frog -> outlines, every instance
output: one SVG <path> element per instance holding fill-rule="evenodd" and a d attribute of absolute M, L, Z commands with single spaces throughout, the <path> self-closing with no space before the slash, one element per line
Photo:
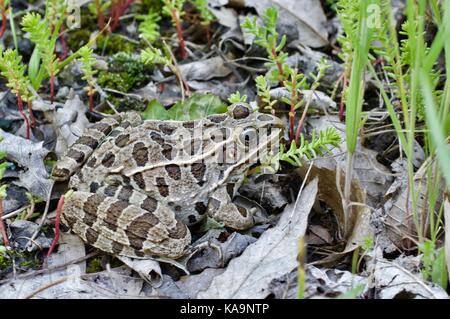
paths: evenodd
<path fill-rule="evenodd" d="M 125 257 L 141 259 L 161 257 L 175 259 L 182 257 L 192 240 L 190 227 L 199 223 L 209 216 L 227 227 L 237 230 L 247 229 L 254 224 L 252 212 L 232 202 L 249 169 L 265 158 L 275 155 L 283 124 L 277 116 L 255 110 L 247 103 L 236 103 L 228 107 L 227 113 L 211 115 L 201 119 L 185 121 L 142 119 L 138 112 L 127 112 L 107 117 L 87 128 L 84 132 L 57 162 L 52 171 L 52 178 L 58 182 L 68 182 L 69 192 L 66 197 L 61 213 L 61 221 L 86 243 L 107 253 Z"/>

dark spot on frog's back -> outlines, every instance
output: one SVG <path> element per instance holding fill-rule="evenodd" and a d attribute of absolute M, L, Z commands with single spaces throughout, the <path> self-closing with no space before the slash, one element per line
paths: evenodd
<path fill-rule="evenodd" d="M 112 130 L 112 126 L 110 124 L 104 123 L 100 123 L 100 122 L 93 125 L 92 128 L 98 131 L 104 133 L 102 134 L 108 135 L 111 131 Z"/>
<path fill-rule="evenodd" d="M 165 170 L 166 170 L 169 176 L 170 177 L 175 180 L 179 180 L 181 177 L 181 170 L 179 166 L 175 164 L 165 165 Z"/>
<path fill-rule="evenodd" d="M 184 125 L 182 126 L 188 129 L 190 129 L 194 128 L 195 124 L 195 122 L 193 121 L 186 121 L 185 123 L 184 121 L 182 125 Z"/>
<path fill-rule="evenodd" d="M 176 127 L 174 127 L 168 124 L 164 123 L 158 126 L 159 128 L 164 134 L 169 135 L 173 134 L 173 133 L 176 129 Z"/>
<path fill-rule="evenodd" d="M 193 224 L 197 222 L 197 219 L 195 215 L 189 215 L 188 218 L 189 223 L 192 224 Z"/>
<path fill-rule="evenodd" d="M 177 220 L 175 228 L 169 229 L 169 236 L 172 238 L 176 239 L 180 239 L 185 237 L 187 232 L 187 227 L 181 221 Z"/>
<path fill-rule="evenodd" d="M 165 144 L 161 147 L 163 148 L 162 153 L 165 158 L 169 160 L 172 160 L 173 158 L 173 147 L 169 144 Z"/>
<path fill-rule="evenodd" d="M 81 137 L 77 140 L 78 145 L 79 144 L 82 144 L 87 146 L 91 148 L 92 149 L 96 149 L 99 143 L 100 142 L 96 139 L 92 137 L 86 135 Z"/>
<path fill-rule="evenodd" d="M 165 179 L 161 177 L 157 177 L 156 180 L 156 185 L 161 196 L 166 197 L 169 195 L 169 188 L 167 184 L 166 183 Z"/>
<path fill-rule="evenodd" d="M 101 186 L 96 182 L 92 182 L 89 187 L 90 187 L 90 192 L 95 193 L 98 189 Z"/>
<path fill-rule="evenodd" d="M 70 149 L 67 154 L 67 156 L 73 159 L 78 163 L 82 163 L 84 160 L 85 153 L 78 151 L 74 149 Z"/>
<path fill-rule="evenodd" d="M 156 132 L 152 131 L 151 133 L 150 131 L 150 135 L 151 139 L 160 145 L 163 145 L 164 144 L 164 140 L 160 134 Z"/>
<path fill-rule="evenodd" d="M 158 203 L 155 198 L 150 197 L 148 197 L 142 202 L 141 207 L 141 208 L 149 212 L 154 212 L 156 209 L 158 205 Z"/>
<path fill-rule="evenodd" d="M 274 120 L 272 116 L 266 114 L 262 114 L 258 116 L 257 119 L 259 121 L 272 121 Z"/>
<path fill-rule="evenodd" d="M 103 158 L 101 163 L 106 167 L 111 167 L 114 163 L 115 159 L 115 155 L 112 152 L 107 152 Z"/>
<path fill-rule="evenodd" d="M 148 233 L 153 227 L 159 223 L 159 221 L 157 217 L 151 213 L 147 213 L 137 217 L 127 226 L 126 231 L 131 247 L 136 248 L 134 249 L 141 250 L 143 247 L 143 243 L 147 238 Z"/>
<path fill-rule="evenodd" d="M 122 187 L 122 188 L 119 193 L 117 197 L 117 198 L 121 200 L 126 201 L 128 202 L 133 193 L 133 189 L 129 187 Z"/>
<path fill-rule="evenodd" d="M 202 202 L 198 202 L 196 203 L 195 204 L 195 209 L 200 215 L 204 215 L 205 214 L 207 209 L 206 205 Z"/>
<path fill-rule="evenodd" d="M 202 182 L 205 174 L 206 166 L 205 164 L 201 162 L 202 163 L 196 163 L 192 164 L 191 168 L 191 172 L 193 176 L 197 179 L 198 182 Z"/>
<path fill-rule="evenodd" d="M 221 115 L 213 115 L 208 117 L 209 120 L 214 123 L 220 123 L 224 121 L 227 117 L 227 115 L 225 114 Z"/>
<path fill-rule="evenodd" d="M 118 227 L 118 220 L 122 213 L 129 205 L 127 202 L 121 201 L 117 201 L 115 202 L 114 202 L 107 208 L 106 213 L 105 223 L 107 228 L 111 229 L 112 231 L 116 231 Z"/>
<path fill-rule="evenodd" d="M 124 134 L 117 136 L 117 138 L 115 140 L 115 144 L 116 146 L 121 148 L 126 146 L 127 145 L 128 145 L 130 139 L 130 135 L 128 134 Z"/>
<path fill-rule="evenodd" d="M 99 206 L 105 199 L 105 197 L 100 195 L 95 194 L 90 196 L 86 199 L 86 200 L 83 205 L 83 209 L 84 213 L 83 222 L 89 226 L 92 226 L 95 221 L 96 221 L 97 217 L 97 211 Z"/>
<path fill-rule="evenodd" d="M 112 251 L 113 254 L 117 254 L 121 253 L 123 249 L 123 245 L 115 241 L 112 241 L 111 247 Z"/>
<path fill-rule="evenodd" d="M 97 158 L 94 156 L 92 156 L 89 160 L 86 165 L 89 167 L 93 168 L 95 167 L 97 162 Z"/>
<path fill-rule="evenodd" d="M 139 142 L 135 144 L 133 148 L 132 156 L 138 166 L 145 166 L 148 162 L 148 150 L 145 144 L 141 142 Z"/>
<path fill-rule="evenodd" d="M 142 173 L 137 173 L 133 175 L 133 179 L 137 186 L 141 189 L 145 190 L 145 183 L 144 178 Z"/>
<path fill-rule="evenodd" d="M 93 244 L 97 241 L 98 235 L 98 233 L 94 230 L 92 228 L 88 228 L 85 235 L 86 239 L 87 242 Z"/>

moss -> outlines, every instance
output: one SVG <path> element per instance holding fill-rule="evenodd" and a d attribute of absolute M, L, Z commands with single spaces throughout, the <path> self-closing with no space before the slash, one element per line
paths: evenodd
<path fill-rule="evenodd" d="M 132 42 L 128 41 L 124 37 L 114 33 L 110 33 L 106 34 L 102 34 L 98 36 L 97 41 L 97 47 L 96 52 L 100 54 L 108 55 L 110 56 L 118 52 L 122 52 L 131 53 L 137 50 L 138 45 Z"/>
<path fill-rule="evenodd" d="M 139 100 L 125 96 L 110 96 L 108 100 L 114 105 L 118 112 L 124 112 L 132 110 L 139 111 L 143 111 L 144 107 L 145 108 L 146 104 L 139 101 Z"/>
<path fill-rule="evenodd" d="M 146 65 L 141 62 L 139 58 L 123 53 L 115 54 L 109 63 L 108 71 L 100 71 L 98 75 L 98 82 L 101 87 L 113 89 L 123 92 L 128 92 L 132 89 L 136 89 L 143 86 L 148 83 L 152 71 L 152 67 Z"/>
<path fill-rule="evenodd" d="M 86 269 L 86 273 L 95 273 L 99 272 L 103 270 L 101 259 L 101 257 L 99 257 L 92 259 L 88 264 Z"/>
<path fill-rule="evenodd" d="M 143 14 L 147 14 L 150 10 L 154 12 L 162 12 L 163 2 L 162 0 L 142 0 L 139 5 L 138 8 L 138 12 Z"/>
<path fill-rule="evenodd" d="M 69 33 L 67 40 L 67 43 L 70 49 L 75 52 L 76 51 L 81 47 L 89 42 L 91 31 L 90 31 L 86 29 L 79 29 Z"/>

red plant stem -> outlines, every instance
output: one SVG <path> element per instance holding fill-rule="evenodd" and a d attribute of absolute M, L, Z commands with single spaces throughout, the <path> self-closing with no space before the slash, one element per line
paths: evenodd
<path fill-rule="evenodd" d="M 64 30 L 65 30 L 63 23 L 61 26 L 60 35 L 60 41 L 63 51 L 62 55 L 60 56 L 60 60 L 65 60 L 67 57 L 69 53 L 68 51 L 68 47 L 65 40 Z"/>
<path fill-rule="evenodd" d="M 276 62 L 276 65 L 279 72 L 280 78 L 283 78 L 283 69 L 281 64 L 278 60 L 277 62 L 278 55 L 277 55 L 275 47 L 272 47 L 271 51 L 272 53 L 273 58 Z M 281 80 L 280 82 L 282 82 Z"/>
<path fill-rule="evenodd" d="M 295 103 L 297 99 L 297 95 L 298 93 L 296 88 L 297 84 L 297 80 L 293 75 L 292 79 L 292 83 L 291 102 L 289 114 L 289 121 L 290 125 L 289 132 L 290 141 L 291 143 L 294 139 L 294 135 L 295 117 L 296 112 L 295 109 Z"/>
<path fill-rule="evenodd" d="M 104 16 L 101 7 L 100 0 L 95 0 L 95 4 L 97 13 L 97 21 L 99 30 L 102 30 L 105 26 Z"/>
<path fill-rule="evenodd" d="M 0 7 L 2 22 L 0 29 L 0 38 L 1 38 L 6 30 L 7 19 L 6 14 L 6 9 L 2 0 L 2 6 Z"/>
<path fill-rule="evenodd" d="M 307 103 L 304 109 L 301 117 L 298 124 L 296 133 L 295 140 L 295 141 L 298 146 L 298 142 L 300 137 L 301 129 L 305 120 L 309 106 L 310 103 Z"/>
<path fill-rule="evenodd" d="M 9 246 L 9 242 L 5 226 L 2 218 L 3 216 L 3 201 L 4 200 L 0 199 L 0 230 L 3 240 L 4 247 L 5 246 Z"/>
<path fill-rule="evenodd" d="M 55 79 L 54 75 L 51 75 L 50 80 L 50 99 L 52 105 L 54 101 L 54 83 Z"/>
<path fill-rule="evenodd" d="M 177 34 L 178 39 L 179 43 L 180 56 L 183 61 L 187 58 L 187 53 L 181 23 L 178 12 L 176 9 L 172 9 L 172 17 L 175 22 Z"/>
<path fill-rule="evenodd" d="M 20 92 L 17 92 L 18 105 L 18 109 L 26 124 L 26 138 L 29 139 L 30 139 L 30 125 L 29 120 L 25 114 L 23 110 L 23 101 Z"/>
<path fill-rule="evenodd" d="M 52 243 L 50 248 L 47 254 L 47 257 L 49 257 L 55 248 L 59 240 L 60 236 L 60 224 L 61 214 L 64 203 L 64 195 L 62 195 L 59 200 L 58 203 L 56 211 L 55 230 L 55 236 Z"/>
<path fill-rule="evenodd" d="M 289 139 L 291 143 L 294 139 L 294 134 L 295 116 L 295 111 L 292 111 L 292 107 L 291 106 L 291 111 L 289 113 Z"/>
<path fill-rule="evenodd" d="M 93 104 L 94 106 L 93 97 L 93 93 L 88 94 L 89 96 L 89 106 L 90 112 L 93 112 Z"/>
<path fill-rule="evenodd" d="M 28 110 L 30 115 L 31 123 L 31 127 L 36 127 L 37 121 L 36 123 L 36 118 L 35 118 L 33 113 L 32 108 L 31 100 L 29 98 L 27 101 Z"/>
<path fill-rule="evenodd" d="M 344 117 L 345 109 L 344 100 L 344 96 L 342 95 L 340 103 L 339 112 L 339 119 L 342 123 L 345 119 Z M 347 78 L 344 74 L 343 81 L 343 91 L 344 91 L 347 85 Z"/>
<path fill-rule="evenodd" d="M 110 32 L 112 32 L 119 26 L 120 22 L 120 18 L 125 12 L 133 2 L 133 0 L 116 0 L 112 2 L 110 11 L 110 15 L 112 22 L 110 26 Z"/>

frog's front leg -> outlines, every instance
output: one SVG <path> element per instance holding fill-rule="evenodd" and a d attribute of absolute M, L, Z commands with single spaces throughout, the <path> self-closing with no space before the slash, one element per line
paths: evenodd
<path fill-rule="evenodd" d="M 209 199 L 207 211 L 208 215 L 220 222 L 222 222 L 228 227 L 235 229 L 243 230 L 248 228 L 252 226 L 254 222 L 252 214 L 244 208 L 237 205 L 233 203 L 230 195 L 227 190 L 226 186 L 218 188 L 212 195 L 211 194 Z"/>
<path fill-rule="evenodd" d="M 125 256 L 133 258 L 148 258 L 154 256 L 166 257 L 175 259 L 183 255 L 191 240 L 191 236 L 187 226 L 177 220 L 171 210 L 160 203 L 156 203 L 151 207 L 151 211 L 117 198 L 94 193 L 75 191 L 66 198 L 61 215 L 63 223 L 69 227 L 87 243 L 99 249 L 112 254 Z"/>

